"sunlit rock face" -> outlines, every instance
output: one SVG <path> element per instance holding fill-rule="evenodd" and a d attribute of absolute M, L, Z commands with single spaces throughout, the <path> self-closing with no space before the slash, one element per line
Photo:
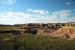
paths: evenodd
<path fill-rule="evenodd" d="M 59 29 L 51 34 L 49 35 L 56 36 L 61 36 L 65 38 L 72 39 L 74 39 L 75 37 L 75 26 L 63 26 L 63 27 Z"/>

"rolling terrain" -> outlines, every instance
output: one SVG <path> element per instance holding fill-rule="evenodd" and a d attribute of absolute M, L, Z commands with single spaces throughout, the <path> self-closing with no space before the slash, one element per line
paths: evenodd
<path fill-rule="evenodd" d="M 10 25 L 0 25 L 0 50 L 75 50 L 75 23 L 69 23 L 71 24 L 67 23 L 68 24 L 62 23 L 52 23 L 48 24 L 24 24 Z"/>
<path fill-rule="evenodd" d="M 40 23 L 34 23 L 26 24 L 22 24 L 8 25 L 0 25 L 0 34 L 7 34 L 5 33 L 12 34 L 19 34 L 23 35 L 28 34 L 40 35 L 44 35 L 57 36 L 61 36 L 67 38 L 71 38 L 69 39 L 74 38 L 75 34 L 75 23 L 73 22 L 69 23 L 50 23 L 46 24 Z"/>

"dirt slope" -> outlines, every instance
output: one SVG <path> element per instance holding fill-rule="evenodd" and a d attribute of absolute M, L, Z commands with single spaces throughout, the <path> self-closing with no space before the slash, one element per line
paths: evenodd
<path fill-rule="evenodd" d="M 52 33 L 50 33 L 50 35 L 55 36 L 60 36 L 70 39 L 74 39 L 75 37 L 75 26 L 62 26 L 64 27 L 60 28 L 56 31 Z"/>

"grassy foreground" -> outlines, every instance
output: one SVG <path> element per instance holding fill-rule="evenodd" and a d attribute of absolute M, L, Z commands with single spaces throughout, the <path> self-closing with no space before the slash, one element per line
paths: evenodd
<path fill-rule="evenodd" d="M 11 35 L 5 34 L 7 35 L 0 35 L 0 50 L 75 50 L 75 40 L 68 40 L 56 37 L 45 36 L 31 35 Z"/>

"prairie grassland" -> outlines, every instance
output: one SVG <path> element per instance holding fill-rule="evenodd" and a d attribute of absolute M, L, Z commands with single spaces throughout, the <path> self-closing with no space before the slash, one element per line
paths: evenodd
<path fill-rule="evenodd" d="M 69 40 L 57 37 L 50 36 L 46 36 L 34 35 L 10 35 L 6 34 L 4 35 L 0 35 L 0 50 L 75 50 L 75 40 Z"/>

